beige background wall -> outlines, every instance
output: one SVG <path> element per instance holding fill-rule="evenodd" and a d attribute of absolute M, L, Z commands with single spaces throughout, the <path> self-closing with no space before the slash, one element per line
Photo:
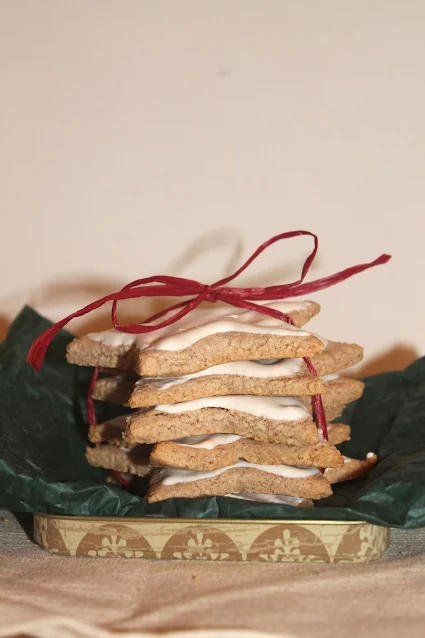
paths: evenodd
<path fill-rule="evenodd" d="M 368 371 L 403 364 L 425 351 L 424 309 L 425 81 L 425 3 L 421 0 L 299 0 L 2 0 L 0 4 L 1 114 L 1 206 L 0 299 L 4 328 L 25 301 L 54 319 L 132 279 L 151 274 L 177 274 L 213 281 L 271 234 L 303 227 L 320 233 L 321 251 L 313 276 L 321 276 L 387 252 L 394 253 L 393 262 L 316 296 L 324 310 L 313 326 L 325 336 L 362 342 L 368 350 Z M 294 278 L 309 242 L 295 239 L 270 251 L 242 281 L 270 284 Z M 75 332 L 104 323 L 102 314 L 73 326 Z"/>

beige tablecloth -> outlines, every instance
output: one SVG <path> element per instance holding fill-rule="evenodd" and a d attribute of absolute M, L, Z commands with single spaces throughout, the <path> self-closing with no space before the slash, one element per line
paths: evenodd
<path fill-rule="evenodd" d="M 171 636 L 258 636 L 258 632 L 269 632 L 292 638 L 349 638 L 356 636 L 382 638 L 425 637 L 425 530 L 394 531 L 391 548 L 381 561 L 364 565 L 349 565 L 188 562 L 59 557 L 47 554 L 32 543 L 13 515 L 0 511 L 7 521 L 0 521 L 0 638 L 14 636 L 39 636 L 43 638 L 100 638 L 125 634 L 126 638 L 144 635 L 140 632 L 173 632 Z M 234 633 L 227 630 L 252 630 L 255 634 Z M 30 525 L 29 515 L 25 515 L 20 522 Z"/>

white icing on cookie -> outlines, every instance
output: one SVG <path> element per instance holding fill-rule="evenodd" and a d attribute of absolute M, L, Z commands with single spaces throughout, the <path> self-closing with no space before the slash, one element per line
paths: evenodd
<path fill-rule="evenodd" d="M 190 329 L 185 330 L 166 338 L 159 339 L 151 344 L 152 349 L 171 351 L 179 351 L 187 348 L 203 338 L 220 333 L 225 333 L 232 332 L 253 334 L 298 337 L 308 337 L 310 333 L 301 329 L 296 328 L 277 319 L 272 318 L 262 319 L 255 322 L 246 323 L 237 318 L 212 322 Z"/>
<path fill-rule="evenodd" d="M 99 333 L 90 333 L 86 336 L 93 341 L 99 342 L 105 345 L 114 347 L 123 346 L 131 346 L 136 340 L 138 335 L 122 332 L 114 329 L 110 329 Z"/>
<path fill-rule="evenodd" d="M 321 474 L 317 468 L 282 465 L 262 465 L 254 464 L 243 461 L 240 461 L 234 465 L 203 472 L 199 471 L 180 470 L 168 468 L 162 469 L 156 476 L 155 481 L 163 485 L 171 485 L 208 479 L 213 478 L 229 470 L 243 468 L 249 468 L 258 470 L 280 476 L 284 478 L 307 478 Z"/>
<path fill-rule="evenodd" d="M 201 449 L 205 449 L 209 450 L 213 449 L 219 445 L 226 445 L 242 438 L 242 437 L 232 434 L 215 434 L 211 435 L 202 435 L 186 437 L 173 441 L 181 446 Z"/>
<path fill-rule="evenodd" d="M 340 375 L 335 373 L 333 374 L 329 374 L 321 377 L 322 380 L 326 382 L 328 382 L 336 380 L 340 378 Z"/>
<path fill-rule="evenodd" d="M 130 345 L 136 342 L 141 350 L 150 347 L 155 349 L 173 351 L 184 349 L 204 337 L 213 334 L 225 332 L 244 332 L 256 334 L 274 334 L 284 336 L 308 336 L 310 333 L 296 328 L 279 320 L 254 311 L 227 306 L 216 306 L 206 309 L 197 308 L 182 319 L 175 323 L 155 331 L 137 335 L 125 333 L 115 330 L 110 330 L 99 333 L 89 333 L 88 338 L 110 346 Z M 278 301 L 269 303 L 258 303 L 287 314 L 296 310 L 306 310 L 311 302 Z M 172 311 L 151 323 L 150 325 L 154 325 L 163 321 L 176 312 Z"/>
<path fill-rule="evenodd" d="M 294 506 L 298 506 L 308 500 L 303 498 L 269 494 L 260 494 L 240 492 L 233 494 L 227 494 L 226 497 L 227 497 L 256 502 L 271 503 L 277 504 Z"/>
<path fill-rule="evenodd" d="M 302 358 L 289 358 L 278 360 L 277 363 L 266 365 L 252 361 L 242 361 L 228 362 L 216 365 L 206 369 L 186 376 L 186 378 L 196 378 L 208 375 L 230 375 L 251 377 L 260 378 L 275 378 L 293 376 L 300 372 L 302 364 Z"/>
<path fill-rule="evenodd" d="M 295 397 L 290 396 L 286 397 L 268 397 L 248 395 L 228 395 L 230 396 L 207 397 L 174 404 L 170 404 L 156 405 L 155 410 L 162 412 L 180 414 L 185 412 L 208 408 L 219 408 L 247 413 L 260 418 L 265 418 L 282 421 L 294 421 L 310 419 L 310 413 L 300 400 Z"/>

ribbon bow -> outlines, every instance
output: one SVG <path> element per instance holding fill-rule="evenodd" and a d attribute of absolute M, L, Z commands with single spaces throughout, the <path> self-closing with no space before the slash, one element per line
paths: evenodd
<path fill-rule="evenodd" d="M 137 280 L 123 287 L 120 291 L 105 296 L 66 317 L 49 328 L 35 340 L 30 349 L 26 359 L 36 370 L 40 370 L 47 349 L 56 334 L 73 319 L 87 314 L 112 300 L 112 321 L 115 329 L 126 333 L 141 334 L 157 330 L 176 322 L 205 301 L 212 302 L 221 301 L 231 305 L 256 311 L 292 324 L 292 319 L 280 311 L 248 301 L 271 301 L 306 295 L 332 286 L 370 268 L 387 263 L 392 256 L 383 254 L 372 262 L 351 267 L 332 275 L 307 283 L 303 283 L 314 260 L 318 249 L 318 237 L 309 231 L 292 231 L 277 235 L 262 244 L 236 272 L 210 285 L 204 285 L 194 280 L 171 276 L 154 276 Z M 314 240 L 314 248 L 303 264 L 301 277 L 293 283 L 265 287 L 245 288 L 227 287 L 226 285 L 247 269 L 252 262 L 264 251 L 276 242 L 298 236 L 311 236 Z M 142 323 L 122 325 L 117 321 L 117 301 L 141 297 L 157 297 L 159 296 L 190 297 L 192 298 L 175 304 L 148 318 Z M 152 321 L 179 308 L 181 309 L 161 322 L 152 325 Z"/>
<path fill-rule="evenodd" d="M 236 272 L 210 285 L 205 285 L 194 280 L 171 276 L 155 276 L 137 280 L 123 287 L 120 291 L 105 296 L 66 317 L 49 328 L 33 342 L 26 359 L 36 370 L 40 370 L 48 347 L 56 334 L 74 318 L 81 317 L 112 300 L 112 321 L 115 329 L 126 333 L 141 334 L 157 330 L 176 322 L 192 311 L 204 301 L 213 302 L 221 301 L 234 306 L 256 311 L 292 324 L 292 319 L 280 311 L 252 302 L 259 301 L 270 301 L 302 296 L 330 287 L 372 267 L 387 263 L 392 256 L 383 254 L 372 262 L 353 266 L 335 274 L 306 283 L 303 282 L 315 258 L 318 248 L 318 237 L 311 232 L 298 230 L 279 234 L 260 245 L 256 250 Z M 314 241 L 313 249 L 303 264 L 301 276 L 297 281 L 287 284 L 264 287 L 244 288 L 229 287 L 226 285 L 247 269 L 258 256 L 269 247 L 279 241 L 300 236 L 311 236 Z M 159 296 L 188 297 L 190 298 L 173 305 L 150 317 L 142 323 L 121 325 L 117 318 L 117 304 L 120 300 L 144 297 L 157 297 Z M 326 421 L 320 396 L 314 398 L 314 406 L 319 423 L 326 437 Z M 153 321 L 175 310 L 176 311 L 161 322 L 152 325 Z M 310 372 L 316 374 L 314 367 L 309 359 L 304 360 Z"/>

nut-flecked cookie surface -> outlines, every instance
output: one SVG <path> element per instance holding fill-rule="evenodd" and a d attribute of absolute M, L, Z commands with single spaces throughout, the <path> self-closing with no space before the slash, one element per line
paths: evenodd
<path fill-rule="evenodd" d="M 258 441 L 250 439 L 240 438 L 228 443 L 216 445 L 212 448 L 196 447 L 176 441 L 163 442 L 155 445 L 150 457 L 150 461 L 153 466 L 163 466 L 187 470 L 200 471 L 209 470 L 234 465 L 240 460 L 259 465 L 290 465 L 311 466 L 320 468 L 335 467 L 340 467 L 345 463 L 341 454 L 334 446 L 324 443 L 320 443 L 314 446 L 293 447 Z M 209 437 L 209 443 L 213 442 L 214 437 Z M 225 435 L 222 440 L 226 440 Z"/>
<path fill-rule="evenodd" d="M 351 343 L 337 342 L 329 341 L 322 353 L 321 353 L 310 358 L 319 376 L 331 375 L 351 367 L 360 362 L 363 358 L 364 351 L 362 347 L 356 344 Z"/>
<path fill-rule="evenodd" d="M 300 375 L 291 377 L 271 378 L 259 378 L 231 375 L 222 375 L 212 376 L 208 375 L 177 382 L 157 381 L 153 379 L 146 380 L 142 379 L 137 383 L 128 403 L 133 408 L 153 406 L 160 404 L 166 404 L 177 403 L 206 397 L 236 395 L 279 396 L 292 396 L 321 394 L 326 391 L 326 385 L 320 378 L 309 375 Z"/>
<path fill-rule="evenodd" d="M 345 457 L 345 461 L 342 467 L 326 469 L 324 474 L 328 481 L 332 484 L 363 478 L 368 475 L 375 465 L 377 464 L 378 458 L 374 453 L 368 454 L 366 459 L 362 460 L 349 458 Z"/>
<path fill-rule="evenodd" d="M 357 400 L 362 396 L 364 388 L 364 383 L 356 379 L 341 377 L 335 379 L 324 381 L 326 390 L 322 396 L 322 400 L 325 411 L 330 409 L 332 418 L 338 418 L 339 414 L 334 413 L 339 411 L 341 412 L 346 405 Z M 306 396 L 300 398 L 311 411 L 313 406 L 312 396 Z"/>
<path fill-rule="evenodd" d="M 126 423 L 128 416 L 124 415 L 109 420 L 99 424 L 89 425 L 88 437 L 90 442 L 96 444 L 107 442 L 118 447 L 128 447 L 128 444 L 124 442 L 123 436 L 126 427 Z"/>
<path fill-rule="evenodd" d="M 229 433 L 257 440 L 288 445 L 311 445 L 319 442 L 317 427 L 307 411 L 304 418 L 300 420 L 278 420 L 262 418 L 242 412 L 217 408 L 207 408 L 178 414 L 162 412 L 158 410 L 140 411 L 129 417 L 124 439 L 130 444 L 139 443 L 154 443 L 162 441 L 173 440 L 189 436 L 209 434 Z"/>
<path fill-rule="evenodd" d="M 104 401 L 120 405 L 127 406 L 129 403 L 130 397 L 134 389 L 134 381 L 133 381 L 121 376 L 109 376 L 104 378 L 100 378 L 95 382 L 92 393 L 92 399 L 97 400 Z"/>
<path fill-rule="evenodd" d="M 152 469 L 149 463 L 149 454 L 151 450 L 151 446 L 138 445 L 131 450 L 123 449 L 115 445 L 109 444 L 92 447 L 86 447 L 86 457 L 89 464 L 95 466 L 143 477 L 148 475 Z"/>
<path fill-rule="evenodd" d="M 151 349 L 138 350 L 135 356 L 135 369 L 140 376 L 155 377 L 165 377 L 182 376 L 198 372 L 223 363 L 239 361 L 290 358 L 311 357 L 323 351 L 324 343 L 315 335 L 299 336 L 296 333 L 292 336 L 266 335 L 259 335 L 242 332 L 224 332 L 205 337 L 183 350 L 172 351 Z"/>
<path fill-rule="evenodd" d="M 333 445 L 338 445 L 346 441 L 350 440 L 351 431 L 351 427 L 348 425 L 340 423 L 333 423 L 328 425 L 328 433 L 329 443 Z"/>

